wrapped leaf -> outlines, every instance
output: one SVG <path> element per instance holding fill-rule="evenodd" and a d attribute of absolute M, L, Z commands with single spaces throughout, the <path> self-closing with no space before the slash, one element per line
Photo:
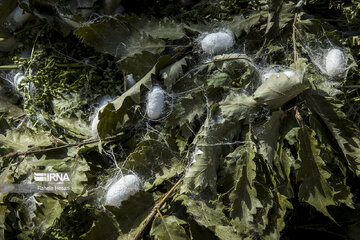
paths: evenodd
<path fill-rule="evenodd" d="M 303 59 L 299 59 L 295 66 L 299 66 L 295 76 L 289 77 L 285 74 L 281 72 L 278 74 L 274 74 L 270 77 L 266 79 L 264 83 L 254 92 L 253 97 L 257 104 L 267 106 L 271 108 L 277 108 L 281 106 L 288 101 L 292 99 L 301 93 L 310 86 L 310 85 L 306 78 L 302 78 L 304 72 L 306 68 L 306 65 Z"/>

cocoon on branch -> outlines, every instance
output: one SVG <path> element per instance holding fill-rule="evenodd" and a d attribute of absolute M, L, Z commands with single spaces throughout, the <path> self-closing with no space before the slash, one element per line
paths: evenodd
<path fill-rule="evenodd" d="M 159 86 L 154 86 L 150 92 L 148 93 L 147 98 L 146 111 L 147 115 L 150 119 L 155 120 L 160 118 L 165 108 L 165 98 L 166 92 Z"/>
<path fill-rule="evenodd" d="M 265 105 L 271 108 L 277 108 L 281 106 L 288 101 L 295 97 L 303 91 L 309 86 L 309 82 L 303 79 L 302 76 L 296 73 L 292 70 L 286 70 L 286 71 L 274 74 L 267 78 L 264 83 L 257 88 L 253 95 L 254 100 L 261 105 Z M 298 66 L 302 65 L 300 61 Z M 304 69 L 302 72 L 306 71 Z"/>
<path fill-rule="evenodd" d="M 14 22 L 19 25 L 23 25 L 29 18 L 31 15 L 31 14 L 26 12 L 21 8 L 18 5 L 13 11 L 11 14 L 11 17 Z"/>
<path fill-rule="evenodd" d="M 205 36 L 201 41 L 201 47 L 204 52 L 208 54 L 218 54 L 223 52 L 227 50 L 232 47 L 233 47 L 234 43 L 235 43 L 233 33 L 229 30 L 222 30 L 222 31 L 211 33 Z"/>
<path fill-rule="evenodd" d="M 129 199 L 129 197 L 137 193 L 140 189 L 140 187 L 141 183 L 139 178 L 135 175 L 127 175 L 122 177 L 117 181 L 111 185 L 110 186 L 106 194 L 105 200 L 105 204 L 108 205 L 116 206 L 120 206 L 122 201 Z"/>
<path fill-rule="evenodd" d="M 279 77 L 279 73 L 274 71 L 271 71 L 267 72 L 263 74 L 263 78 L 262 81 L 264 82 L 269 78 L 274 75 L 278 77 Z M 290 78 L 291 77 L 295 77 L 296 75 L 296 73 L 292 70 L 288 69 L 282 72 L 283 73 L 288 77 Z"/>
<path fill-rule="evenodd" d="M 331 49 L 327 54 L 325 60 L 325 65 L 326 73 L 330 76 L 336 76 L 344 72 L 345 68 L 345 58 L 344 54 L 341 50 L 337 49 Z"/>

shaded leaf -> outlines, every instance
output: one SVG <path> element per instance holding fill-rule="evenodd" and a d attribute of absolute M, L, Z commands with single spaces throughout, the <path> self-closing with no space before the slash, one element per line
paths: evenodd
<path fill-rule="evenodd" d="M 187 60 L 191 58 L 188 57 L 185 57 L 170 65 L 160 71 L 160 74 L 163 79 L 164 79 L 164 83 L 167 89 L 167 91 L 169 91 L 173 88 L 172 87 L 176 82 L 179 78 L 181 76 L 184 74 L 184 70 L 188 65 Z"/>
<path fill-rule="evenodd" d="M 301 161 L 297 176 L 297 181 L 301 182 L 298 195 L 300 200 L 307 202 L 332 220 L 335 221 L 328 211 L 326 206 L 334 205 L 336 204 L 333 199 L 335 194 L 334 190 L 327 181 L 331 175 L 325 166 L 326 166 L 323 160 L 319 157 L 320 151 L 318 142 L 315 138 L 315 132 L 306 127 L 305 127 L 298 132 L 298 139 L 300 143 L 298 154 Z"/>
<path fill-rule="evenodd" d="M 159 38 L 173 40 L 184 38 L 185 34 L 184 29 L 181 23 L 176 22 L 168 18 L 161 19 L 161 20 L 153 18 L 149 19 L 145 15 L 140 16 L 133 15 L 129 16 L 125 16 L 121 18 L 127 21 L 137 29 L 146 33 L 154 38 Z"/>
<path fill-rule="evenodd" d="M 245 146 L 239 147 L 233 152 L 226 157 L 229 158 L 236 158 L 238 162 L 235 175 L 235 186 L 234 190 L 230 193 L 231 209 L 230 215 L 234 219 L 232 223 L 235 227 L 239 233 L 244 234 L 248 233 L 249 229 L 254 228 L 255 221 L 254 220 L 254 216 L 257 212 L 257 208 L 263 207 L 257 196 L 257 193 L 255 188 L 253 182 L 256 176 L 256 165 L 254 161 L 256 151 L 252 145 Z"/>
<path fill-rule="evenodd" d="M 51 195 L 45 195 L 43 196 L 39 196 L 35 197 L 36 200 L 39 204 L 34 212 L 35 213 L 35 217 L 33 219 L 34 223 L 36 227 L 36 231 L 38 231 L 41 236 L 47 229 L 53 225 L 54 221 L 60 217 L 63 210 L 64 204 L 64 202 L 56 197 Z"/>
<path fill-rule="evenodd" d="M 242 15 L 234 17 L 231 23 L 229 23 L 230 28 L 237 37 L 238 37 L 244 32 L 248 34 L 253 26 L 254 26 L 260 23 L 259 22 L 260 18 L 265 17 L 267 17 L 268 13 L 266 12 L 258 11 L 260 12 L 255 12 L 251 14 L 246 17 L 242 16 Z"/>
<path fill-rule="evenodd" d="M 163 216 L 163 218 L 157 215 L 154 220 L 151 228 L 150 235 L 159 240 L 166 239 L 178 240 L 189 239 L 186 234 L 185 229 L 180 225 L 186 225 L 187 223 L 183 220 L 180 219 L 173 215 L 167 216 Z"/>
<path fill-rule="evenodd" d="M 176 196 L 176 200 L 182 200 L 184 205 L 187 207 L 187 211 L 198 224 L 207 228 L 214 232 L 216 236 L 223 240 L 232 239 L 236 239 L 239 237 L 236 233 L 234 228 L 230 224 L 223 212 L 224 206 L 218 202 L 214 202 L 209 199 L 203 199 L 204 197 L 198 195 L 192 198 L 184 194 Z"/>
<path fill-rule="evenodd" d="M 184 192 L 195 191 L 199 190 L 202 191 L 206 190 L 215 191 L 217 178 L 217 171 L 222 158 L 226 155 L 229 150 L 229 146 L 223 143 L 230 141 L 241 131 L 241 125 L 237 122 L 231 122 L 213 123 L 208 119 L 207 119 L 196 137 L 193 143 L 203 153 L 194 156 L 194 159 L 185 175 L 185 176 L 181 190 Z"/>
<path fill-rule="evenodd" d="M 318 114 L 327 127 L 330 131 L 337 142 L 347 160 L 348 167 L 358 176 L 360 175 L 360 145 L 359 132 L 351 127 L 353 123 L 346 118 L 345 114 L 338 110 L 324 97 L 318 94 L 313 91 L 306 91 L 305 94 L 306 101 L 308 102 L 310 108 L 314 113 Z"/>
<path fill-rule="evenodd" d="M 98 210 L 96 210 L 95 215 L 95 220 L 92 225 L 89 231 L 86 233 L 80 236 L 80 238 L 84 240 L 88 240 L 105 239 L 114 240 L 118 239 L 119 234 L 118 231 L 118 226 L 115 220 L 107 214 L 105 212 Z"/>
<path fill-rule="evenodd" d="M 129 74 L 132 74 L 141 78 L 145 76 L 153 67 L 156 63 L 158 59 L 160 56 L 147 51 L 143 51 L 143 52 L 135 54 L 135 55 L 124 58 L 118 62 L 119 69 Z"/>
<path fill-rule="evenodd" d="M 148 51 L 154 54 L 162 52 L 165 46 L 165 42 L 160 39 L 155 39 L 145 33 L 141 32 L 133 27 L 118 19 L 111 18 L 99 23 L 89 23 L 78 28 L 74 33 L 85 43 L 104 53 L 108 53 L 114 56 L 124 58 L 128 56 L 132 56 L 143 51 Z"/>
<path fill-rule="evenodd" d="M 5 225 L 4 225 L 6 217 L 6 213 L 7 207 L 5 206 L 0 205 L 0 239 L 5 239 L 4 235 Z"/>
<path fill-rule="evenodd" d="M 122 239 L 133 239 L 137 232 L 141 227 L 143 223 L 155 204 L 152 194 L 146 192 L 140 191 L 140 192 L 131 197 L 127 200 L 122 202 L 120 207 L 106 206 L 106 209 L 110 211 L 114 215 L 118 225 L 121 232 L 120 232 Z"/>
<path fill-rule="evenodd" d="M 271 165 L 269 166 L 273 166 L 276 152 L 277 148 L 277 144 L 279 137 L 280 134 L 281 118 L 285 116 L 283 111 L 277 111 L 272 113 L 272 115 L 269 120 L 260 127 L 262 129 L 261 133 L 257 135 L 257 136 L 259 140 L 259 153 L 263 155 L 264 159 Z"/>
<path fill-rule="evenodd" d="M 26 129 L 25 131 L 15 130 L 8 130 L 5 135 L 0 134 L 0 143 L 7 147 L 16 151 L 25 151 L 29 149 L 29 146 L 33 146 L 42 147 L 49 146 L 52 144 L 46 132 L 39 133 L 35 133 L 34 131 L 30 129 Z"/>

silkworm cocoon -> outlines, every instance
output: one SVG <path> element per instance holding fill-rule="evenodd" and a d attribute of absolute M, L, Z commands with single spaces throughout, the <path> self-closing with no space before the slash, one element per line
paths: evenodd
<path fill-rule="evenodd" d="M 129 74 L 127 75 L 126 76 L 126 81 L 127 89 L 129 89 L 136 84 L 136 82 L 133 77 L 133 74 Z"/>
<path fill-rule="evenodd" d="M 14 80 L 14 85 L 17 87 L 20 83 L 25 77 L 22 73 L 17 73 L 14 77 L 13 82 Z"/>
<path fill-rule="evenodd" d="M 97 126 L 99 122 L 99 118 L 98 117 L 99 113 L 112 99 L 108 97 L 106 97 L 101 103 L 99 108 L 95 111 L 95 115 L 91 123 L 91 129 L 94 137 L 97 137 L 98 135 Z"/>
<path fill-rule="evenodd" d="M 164 110 L 165 106 L 165 98 L 166 92 L 159 86 L 154 86 L 150 92 L 148 93 L 147 98 L 146 111 L 147 115 L 150 119 L 155 120 L 160 118 Z"/>
<path fill-rule="evenodd" d="M 269 71 L 271 72 L 267 72 L 262 75 L 262 81 L 264 82 L 273 75 L 278 73 L 274 72 L 276 71 Z"/>
<path fill-rule="evenodd" d="M 110 186 L 106 194 L 105 201 L 105 205 L 120 206 L 121 202 L 126 200 L 131 196 L 137 193 L 140 189 L 140 187 L 141 183 L 139 178 L 135 175 L 127 175 L 122 177 L 117 181 L 111 185 Z"/>
<path fill-rule="evenodd" d="M 192 164 L 196 162 L 195 156 L 196 157 L 198 155 L 200 155 L 204 153 L 205 152 L 201 151 L 198 147 L 196 147 L 194 152 L 192 156 L 191 155 L 191 160 L 190 164 Z"/>
<path fill-rule="evenodd" d="M 205 36 L 201 41 L 201 47 L 204 52 L 208 54 L 218 54 L 223 52 L 227 50 L 232 47 L 233 47 L 234 43 L 235 43 L 233 33 L 229 30 L 222 30 L 222 31 L 211 33 Z"/>
<path fill-rule="evenodd" d="M 295 72 L 292 70 L 288 69 L 284 71 L 283 72 L 286 76 L 290 78 L 291 77 L 296 77 L 297 76 Z"/>
<path fill-rule="evenodd" d="M 97 127 L 99 121 L 98 114 L 100 110 L 100 108 L 96 113 L 94 119 L 92 121 L 91 126 L 91 130 L 93 134 L 93 136 L 98 136 Z"/>
<path fill-rule="evenodd" d="M 268 72 L 267 72 L 263 74 L 262 79 L 264 83 L 268 78 L 269 78 L 274 75 L 276 75 L 278 77 L 280 76 L 278 72 L 272 71 Z M 292 70 L 288 69 L 282 72 L 283 73 L 288 77 L 290 78 L 291 77 L 296 77 L 296 73 Z"/>
<path fill-rule="evenodd" d="M 11 14 L 11 17 L 15 23 L 19 25 L 23 25 L 29 18 L 31 15 L 31 14 L 26 12 L 21 8 L 18 5 L 13 11 Z"/>
<path fill-rule="evenodd" d="M 345 65 L 345 58 L 344 54 L 341 50 L 337 49 L 331 49 L 327 54 L 325 60 L 325 65 L 326 73 L 331 76 L 335 76 L 340 74 L 344 71 Z"/>

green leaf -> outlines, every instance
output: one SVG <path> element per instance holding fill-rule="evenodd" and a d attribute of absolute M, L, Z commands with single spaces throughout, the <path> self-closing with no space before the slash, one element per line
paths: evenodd
<path fill-rule="evenodd" d="M 178 240 L 189 239 L 187 235 L 186 234 L 185 229 L 180 225 L 186 225 L 187 223 L 183 220 L 180 219 L 173 215 L 167 216 L 163 216 L 163 218 L 157 215 L 154 220 L 151 228 L 150 235 L 159 240 L 167 240 L 165 239 Z"/>
<path fill-rule="evenodd" d="M 277 111 L 272 113 L 272 115 L 268 121 L 260 126 L 258 127 L 261 129 L 261 133 L 257 135 L 259 142 L 259 153 L 263 155 L 264 159 L 271 165 L 269 166 L 273 166 L 276 152 L 277 148 L 277 144 L 279 139 L 280 132 L 281 120 L 284 116 L 284 112 L 282 111 Z"/>
<path fill-rule="evenodd" d="M 298 170 L 297 181 L 301 182 L 298 195 L 300 200 L 308 203 L 327 216 L 335 222 L 334 218 L 329 213 L 326 206 L 335 205 L 334 198 L 335 190 L 329 185 L 328 180 L 331 175 L 327 169 L 324 161 L 320 157 L 320 150 L 318 142 L 315 138 L 315 132 L 306 126 L 298 132 L 299 148 L 298 153 L 300 161 L 300 167 Z"/>
<path fill-rule="evenodd" d="M 281 72 L 278 75 L 274 74 L 270 77 L 266 79 L 264 83 L 255 91 L 253 95 L 254 99 L 257 103 L 261 105 L 265 105 L 271 108 L 277 108 L 281 106 L 288 101 L 292 99 L 309 87 L 309 83 L 306 78 L 303 79 L 302 77 L 305 71 L 306 65 L 304 59 L 299 59 L 295 66 L 297 66 L 296 75 L 289 78 L 288 76 Z"/>
<path fill-rule="evenodd" d="M 147 190 L 159 185 L 173 177 L 181 173 L 185 170 L 186 164 L 178 156 L 178 150 L 175 142 L 169 135 L 163 134 L 154 130 L 145 135 L 143 140 L 138 143 L 135 150 L 129 155 L 127 160 L 121 166 L 127 169 L 131 169 L 145 179 L 144 188 Z"/>
<path fill-rule="evenodd" d="M 7 207 L 2 205 L 0 205 L 0 239 L 5 239 L 4 233 L 5 227 L 5 223 L 6 215 Z"/>
<path fill-rule="evenodd" d="M 37 230 L 41 236 L 46 230 L 47 229 L 53 225 L 54 221 L 60 217 L 63 210 L 64 204 L 63 200 L 61 200 L 54 196 L 49 194 L 47 194 L 47 195 L 35 197 L 36 201 L 41 205 L 37 205 L 35 212 L 34 210 L 35 216 L 33 219 L 33 221 L 36 227 L 36 232 Z"/>
<path fill-rule="evenodd" d="M 238 122 L 232 122 L 224 121 L 221 123 L 212 123 L 208 118 L 203 125 L 195 138 L 193 145 L 197 146 L 202 153 L 194 156 L 194 159 L 186 173 L 181 190 L 184 192 L 200 191 L 209 190 L 213 192 L 216 192 L 217 171 L 222 159 L 229 151 L 229 147 L 226 143 L 232 139 L 240 133 L 241 127 Z"/>
<path fill-rule="evenodd" d="M 337 153 L 342 151 L 332 140 L 332 136 L 321 122 L 321 120 L 316 118 L 315 116 L 311 116 L 310 121 L 311 126 L 318 135 L 321 143 L 320 147 L 321 151 L 321 156 L 326 163 L 328 168 L 332 170 L 331 186 L 333 187 L 335 192 L 334 201 L 338 204 L 342 203 L 346 204 L 349 208 L 354 208 L 352 199 L 353 195 L 350 191 L 350 187 L 346 183 L 347 170 L 344 161 L 339 161 L 339 156 Z"/>
<path fill-rule="evenodd" d="M 129 74 L 133 74 L 135 76 L 142 78 L 151 70 L 156 63 L 159 57 L 160 57 L 159 54 L 154 54 L 150 52 L 146 51 L 143 51 L 143 52 L 135 54 L 135 55 L 124 58 L 118 62 L 119 70 L 121 70 Z"/>
<path fill-rule="evenodd" d="M 314 114 L 318 114 L 329 130 L 346 158 L 349 169 L 358 176 L 360 175 L 360 135 L 358 130 L 352 128 L 353 124 L 351 121 L 349 121 L 344 113 L 338 110 L 324 97 L 320 95 L 313 91 L 306 91 L 304 94 L 304 98 L 305 98 L 311 110 Z"/>
<path fill-rule="evenodd" d="M 188 65 L 187 60 L 191 59 L 189 58 L 191 57 L 183 57 L 183 58 L 161 70 L 160 73 L 161 76 L 164 80 L 164 85 L 166 86 L 166 90 L 169 91 L 173 88 L 172 87 L 176 82 L 179 78 L 181 76 L 184 74 L 184 70 Z"/>
<path fill-rule="evenodd" d="M 198 119 L 203 115 L 206 110 L 206 100 L 204 96 L 204 92 L 201 90 L 194 92 L 190 93 L 180 98 L 173 106 L 173 110 L 170 114 L 165 120 L 166 127 L 180 126 L 180 127 L 186 124 L 191 124 L 197 119 Z"/>
<path fill-rule="evenodd" d="M 236 172 L 234 177 L 235 181 L 235 186 L 234 190 L 230 193 L 231 209 L 230 214 L 233 219 L 232 223 L 235 227 L 239 233 L 244 234 L 248 233 L 249 229 L 254 228 L 254 216 L 257 212 L 257 208 L 262 208 L 263 206 L 257 197 L 257 193 L 255 188 L 253 182 L 256 176 L 256 165 L 254 161 L 256 151 L 254 147 L 250 145 L 239 147 L 234 151 L 226 157 L 239 159 L 237 161 Z"/>
<path fill-rule="evenodd" d="M 0 113 L 8 113 L 9 115 L 14 117 L 19 116 L 23 114 L 23 110 L 18 106 L 13 104 L 8 101 L 4 100 L 0 98 Z"/>
<path fill-rule="evenodd" d="M 235 16 L 232 21 L 228 24 L 230 28 L 237 37 L 239 37 L 244 31 L 247 35 L 249 33 L 252 27 L 260 23 L 260 18 L 264 18 L 267 17 L 268 13 L 267 12 L 259 11 L 260 12 L 255 12 L 249 15 L 245 18 L 243 15 Z"/>
<path fill-rule="evenodd" d="M 294 15 L 292 12 L 294 8 L 294 3 L 290 2 L 291 3 L 284 3 L 283 1 L 279 0 L 273 0 L 271 5 L 270 6 L 268 18 L 268 23 L 266 28 L 265 35 L 266 33 L 269 37 L 274 38 L 279 35 L 284 28 L 289 24 L 294 17 Z"/>
<path fill-rule="evenodd" d="M 117 57 L 123 58 L 137 54 L 146 51 L 157 54 L 163 51 L 166 43 L 160 39 L 156 39 L 140 31 L 123 21 L 114 18 L 110 18 L 100 23 L 89 23 L 78 28 L 74 33 L 85 43 L 93 47 L 99 51 L 110 54 Z"/>
<path fill-rule="evenodd" d="M 230 91 L 225 99 L 218 104 L 219 110 L 220 108 L 222 118 L 234 120 L 232 121 L 240 121 L 244 119 L 248 118 L 251 113 L 255 112 L 255 109 L 256 103 L 252 97 L 242 93 L 240 93 L 236 91 Z"/>
<path fill-rule="evenodd" d="M 30 129 L 25 129 L 24 131 L 18 130 L 7 130 L 6 135 L 0 134 L 0 143 L 7 147 L 7 148 L 11 149 L 15 151 L 27 151 L 31 146 L 42 147 L 49 146 L 52 144 L 49 137 L 46 132 L 38 133 L 37 133 Z"/>
<path fill-rule="evenodd" d="M 220 87 L 227 88 L 231 87 L 233 89 L 251 91 L 259 85 L 259 81 L 260 77 L 257 69 L 250 58 L 244 54 L 233 53 L 231 54 L 224 54 L 215 56 L 210 62 L 209 69 L 210 71 L 214 66 L 219 70 L 214 72 L 207 81 L 209 85 L 219 86 Z"/>
<path fill-rule="evenodd" d="M 185 36 L 185 32 L 182 24 L 168 18 L 165 18 L 160 20 L 153 17 L 150 19 L 143 15 L 141 17 L 134 15 L 121 17 L 119 18 L 126 21 L 140 31 L 142 31 L 154 38 L 159 38 L 164 39 L 175 40 L 183 38 Z"/>
<path fill-rule="evenodd" d="M 131 196 L 128 200 L 122 202 L 120 207 L 108 206 L 104 207 L 108 210 L 113 214 L 121 231 L 120 234 L 123 239 L 132 239 L 137 233 L 150 212 L 155 204 L 152 194 L 145 192 L 141 191 L 135 195 Z"/>
<path fill-rule="evenodd" d="M 227 73 L 223 73 L 223 72 L 218 71 L 211 75 L 211 77 L 206 81 L 208 81 L 208 85 L 210 86 L 227 88 L 232 88 L 232 81 L 233 81 Z"/>
<path fill-rule="evenodd" d="M 62 118 L 58 117 L 53 120 L 53 121 L 63 129 L 65 129 L 67 133 L 71 136 L 78 137 L 76 138 L 83 139 L 88 139 L 92 134 L 91 130 L 88 125 L 83 120 L 75 118 Z"/>
<path fill-rule="evenodd" d="M 217 201 L 212 201 L 215 199 L 208 198 L 197 194 L 192 198 L 184 194 L 175 197 L 176 200 L 182 200 L 183 205 L 186 205 L 187 211 L 196 222 L 200 225 L 205 227 L 210 230 L 214 232 L 216 236 L 223 240 L 232 239 L 238 239 L 239 237 L 236 233 L 234 228 L 230 224 L 227 218 L 224 213 L 224 206 Z"/>
<path fill-rule="evenodd" d="M 284 229 L 286 225 L 285 220 L 285 216 L 287 212 L 287 209 L 292 209 L 292 204 L 288 201 L 287 197 L 284 196 L 279 193 L 275 193 L 273 197 L 274 203 L 267 216 L 269 222 L 264 231 L 264 239 L 280 239 L 282 235 L 281 233 L 283 229 Z"/>
<path fill-rule="evenodd" d="M 116 222 L 113 217 L 111 217 L 105 212 L 101 210 L 96 210 L 95 213 L 95 220 L 93 224 L 88 232 L 80 236 L 81 239 L 85 240 L 106 239 L 117 239 L 119 236 L 118 228 L 118 224 Z"/>

